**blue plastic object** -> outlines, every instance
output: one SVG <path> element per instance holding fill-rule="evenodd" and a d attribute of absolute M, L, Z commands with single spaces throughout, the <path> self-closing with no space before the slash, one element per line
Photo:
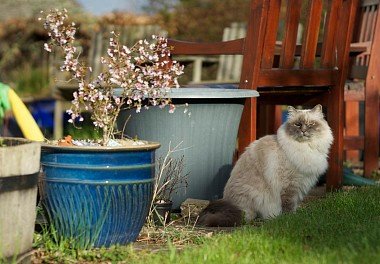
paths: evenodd
<path fill-rule="evenodd" d="M 117 244 L 125 244 L 135 241 L 145 221 L 151 203 L 155 164 L 155 149 L 159 147 L 159 143 L 150 148 L 142 147 L 132 150 L 124 148 L 96 148 L 62 147 L 43 145 L 42 150 L 41 162 L 43 171 L 41 179 L 41 192 L 42 203 L 47 214 L 49 222 L 56 231 L 59 237 L 71 241 L 71 246 L 75 248 L 106 247 Z"/>
<path fill-rule="evenodd" d="M 32 115 L 41 129 L 48 129 L 52 130 L 54 125 L 54 110 L 55 100 L 53 99 L 39 99 L 41 100 L 36 100 L 28 104 L 29 107 L 32 114 Z"/>
<path fill-rule="evenodd" d="M 374 185 L 378 184 L 375 180 L 366 178 L 360 176 L 355 174 L 352 169 L 345 167 L 344 166 L 343 173 L 344 173 L 343 178 L 343 183 L 344 185 L 355 186 L 361 186 Z"/>

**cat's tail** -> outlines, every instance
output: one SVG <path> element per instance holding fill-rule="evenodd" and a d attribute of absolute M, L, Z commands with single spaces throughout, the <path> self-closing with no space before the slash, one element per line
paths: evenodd
<path fill-rule="evenodd" d="M 221 198 L 220 200 L 213 201 L 204 209 L 200 212 L 197 224 L 202 226 L 213 227 L 231 227 L 238 226 L 242 224 L 243 214 L 242 210 L 241 210 L 236 206 L 230 202 Z"/>

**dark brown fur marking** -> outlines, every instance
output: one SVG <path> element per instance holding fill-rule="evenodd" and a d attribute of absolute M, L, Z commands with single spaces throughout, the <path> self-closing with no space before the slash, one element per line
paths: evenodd
<path fill-rule="evenodd" d="M 282 207 L 282 211 L 285 212 L 291 212 L 295 211 L 297 206 L 295 201 L 297 193 L 296 191 L 288 189 L 289 190 L 285 190 L 285 192 L 281 194 Z"/>
<path fill-rule="evenodd" d="M 217 200 L 212 202 L 204 209 L 202 211 L 199 215 L 197 224 L 200 225 L 210 227 L 229 227 L 238 226 L 242 224 L 243 213 L 239 208 L 229 202 L 225 200 L 221 199 L 222 200 Z"/>

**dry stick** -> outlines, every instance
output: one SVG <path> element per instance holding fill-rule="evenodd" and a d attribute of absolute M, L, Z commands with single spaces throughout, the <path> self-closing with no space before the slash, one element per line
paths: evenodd
<path fill-rule="evenodd" d="M 130 114 L 124 123 L 122 130 L 121 137 L 122 140 L 124 137 L 124 133 L 126 126 L 126 125 L 130 119 L 131 117 L 131 116 Z"/>
<path fill-rule="evenodd" d="M 150 216 L 154 213 L 155 209 L 154 206 L 154 202 L 157 196 L 162 189 L 163 188 L 159 188 L 159 183 L 166 168 L 170 165 L 171 161 L 167 161 L 171 155 L 173 153 L 184 149 L 179 149 L 180 145 L 184 142 L 182 141 L 176 146 L 172 149 L 171 146 L 171 140 L 169 143 L 169 149 L 166 155 L 165 155 L 163 163 L 157 178 L 156 177 L 155 184 L 153 194 L 153 198 L 151 202 L 148 218 L 149 220 L 150 218 Z M 166 186 L 169 183 L 167 182 L 163 184 Z"/>

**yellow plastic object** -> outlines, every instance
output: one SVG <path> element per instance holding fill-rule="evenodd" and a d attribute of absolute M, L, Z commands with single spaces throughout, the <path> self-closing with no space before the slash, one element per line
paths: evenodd
<path fill-rule="evenodd" d="M 28 109 L 13 89 L 9 89 L 8 96 L 11 106 L 12 111 L 17 123 L 21 130 L 25 138 L 36 141 L 44 141 L 44 137 L 40 129 Z"/>

